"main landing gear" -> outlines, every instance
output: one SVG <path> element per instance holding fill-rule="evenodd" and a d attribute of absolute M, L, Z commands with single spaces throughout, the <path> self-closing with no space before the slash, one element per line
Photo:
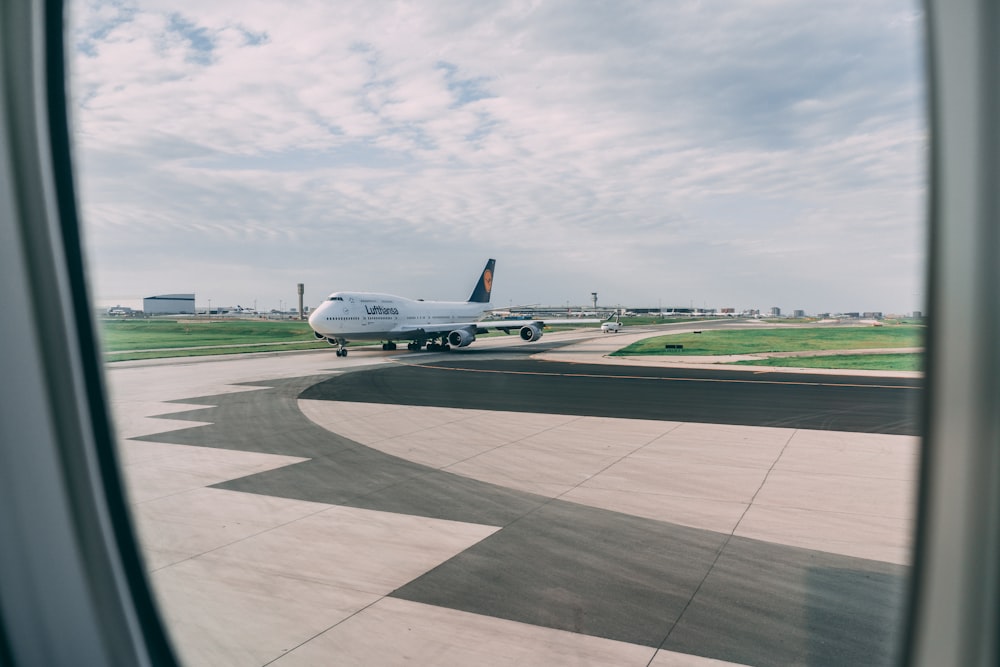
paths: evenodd
<path fill-rule="evenodd" d="M 383 343 L 382 346 L 383 351 L 393 351 L 397 349 L 397 347 L 395 343 L 390 341 L 391 342 Z"/>
<path fill-rule="evenodd" d="M 429 341 L 413 341 L 407 344 L 407 349 L 411 351 L 419 351 L 425 348 L 428 352 L 443 351 L 450 351 L 451 347 L 449 344 L 443 342 L 439 343 L 434 340 Z"/>

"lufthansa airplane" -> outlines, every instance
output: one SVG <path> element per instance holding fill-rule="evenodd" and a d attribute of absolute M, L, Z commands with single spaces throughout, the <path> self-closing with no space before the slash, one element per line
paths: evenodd
<path fill-rule="evenodd" d="M 517 329 L 521 339 L 531 342 L 541 338 L 545 324 L 579 324 L 600 322 L 600 319 L 532 319 L 483 321 L 479 319 L 489 308 L 495 260 L 489 259 L 468 301 L 460 302 L 414 300 L 394 295 L 362 292 L 335 292 L 310 314 L 309 322 L 317 339 L 325 339 L 332 345 L 339 345 L 336 356 L 347 356 L 347 340 L 383 340 L 383 350 L 396 350 L 395 340 L 408 340 L 408 350 L 448 351 L 453 347 L 466 347 L 489 329 L 501 330 L 509 334 L 512 329 Z"/>

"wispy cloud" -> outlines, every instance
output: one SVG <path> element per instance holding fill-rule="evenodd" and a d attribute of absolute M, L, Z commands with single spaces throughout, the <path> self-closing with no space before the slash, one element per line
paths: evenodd
<path fill-rule="evenodd" d="M 174 291 L 178 280 L 200 277 L 185 289 L 216 291 L 215 302 L 248 300 L 241 288 L 273 302 L 306 279 L 312 296 L 340 287 L 462 298 L 485 257 L 498 256 L 497 297 L 522 302 L 582 303 L 596 289 L 612 303 L 705 302 L 713 306 L 909 310 L 920 306 L 925 136 L 918 14 L 909 2 L 817 4 L 771 0 L 756 2 L 618 3 L 524 2 L 503 4 L 313 3 L 214 2 L 78 3 L 74 81 L 84 209 L 98 293 Z M 173 254 L 184 261 L 149 260 Z"/>

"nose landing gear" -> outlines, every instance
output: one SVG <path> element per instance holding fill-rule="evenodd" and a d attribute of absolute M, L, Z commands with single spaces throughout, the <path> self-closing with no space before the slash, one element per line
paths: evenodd
<path fill-rule="evenodd" d="M 346 346 L 348 341 L 342 339 L 336 340 L 328 337 L 327 341 L 332 345 L 340 345 L 336 352 L 337 357 L 346 357 L 348 353 Z"/>

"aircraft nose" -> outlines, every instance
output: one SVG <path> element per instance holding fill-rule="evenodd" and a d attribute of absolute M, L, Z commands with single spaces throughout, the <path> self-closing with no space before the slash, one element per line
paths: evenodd
<path fill-rule="evenodd" d="M 326 302 L 313 310 L 310 314 L 308 318 L 308 322 L 311 327 L 315 329 L 315 324 L 319 319 L 322 313 L 326 306 Z"/>

